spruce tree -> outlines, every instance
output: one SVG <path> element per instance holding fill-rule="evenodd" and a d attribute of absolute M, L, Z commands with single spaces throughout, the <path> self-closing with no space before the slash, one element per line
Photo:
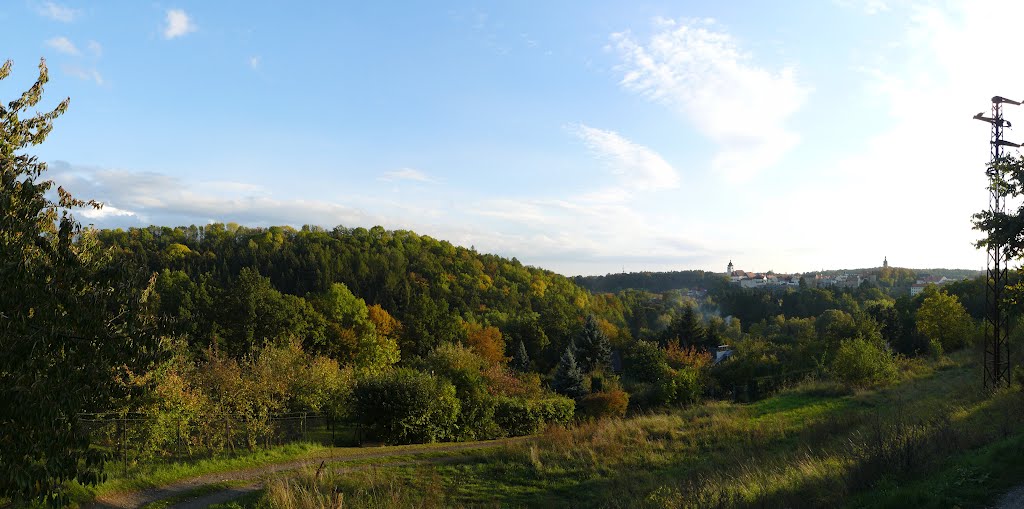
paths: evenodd
<path fill-rule="evenodd" d="M 530 365 L 530 359 L 524 343 L 521 339 L 513 352 L 512 367 L 518 371 L 523 372 L 529 371 Z"/>
<path fill-rule="evenodd" d="M 575 352 L 581 368 L 585 373 L 606 367 L 610 364 L 611 354 L 611 348 L 609 338 L 601 329 L 595 316 L 591 314 L 585 319 L 583 328 L 575 343 Z"/>
<path fill-rule="evenodd" d="M 694 306 L 686 306 L 680 315 L 675 318 L 663 335 L 663 343 L 667 343 L 675 339 L 679 340 L 681 346 L 685 347 L 696 346 L 706 346 L 707 336 L 707 332 L 702 319 L 698 314 Z"/>
<path fill-rule="evenodd" d="M 587 392 L 583 384 L 584 378 L 583 373 L 577 364 L 575 356 L 573 353 L 573 348 L 569 345 L 561 358 L 552 382 L 552 388 L 559 393 L 572 398 L 577 399 L 585 395 Z"/>

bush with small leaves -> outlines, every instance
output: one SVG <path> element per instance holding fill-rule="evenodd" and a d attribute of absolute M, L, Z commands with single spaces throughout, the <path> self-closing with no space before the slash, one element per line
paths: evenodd
<path fill-rule="evenodd" d="M 839 380 L 853 387 L 865 387 L 875 385 L 883 385 L 895 381 L 898 376 L 898 363 L 894 355 L 886 348 L 859 337 L 842 341 L 837 351 L 829 369 L 832 375 Z"/>
<path fill-rule="evenodd" d="M 462 405 L 456 396 L 456 388 L 448 381 L 428 373 L 406 368 L 402 368 L 367 377 L 357 381 L 353 395 L 354 417 L 369 431 L 370 435 L 387 443 L 424 443 L 450 440 L 456 437 L 456 425 Z"/>

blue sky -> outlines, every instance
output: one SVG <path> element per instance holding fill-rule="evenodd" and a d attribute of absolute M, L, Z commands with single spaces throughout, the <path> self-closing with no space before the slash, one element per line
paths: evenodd
<path fill-rule="evenodd" d="M 0 59 L 14 60 L 14 73 L 0 84 L 0 99 L 9 100 L 32 82 L 38 57 L 46 57 L 51 73 L 45 107 L 71 96 L 71 108 L 36 154 L 51 164 L 50 176 L 79 196 L 104 201 L 103 212 L 80 212 L 83 222 L 109 227 L 236 222 L 253 226 L 318 224 L 408 229 L 571 275 L 643 270 L 722 269 L 731 258 L 739 268 L 780 272 L 880 265 L 883 255 L 895 266 L 983 268 L 986 257 L 972 247 L 971 214 L 986 206 L 987 127 L 969 118 L 997 94 L 1024 100 L 1024 70 L 991 47 L 1013 48 L 1024 7 L 1018 2 L 903 2 L 875 0 L 772 2 L 321 2 L 297 7 L 278 2 L 96 2 L 13 0 L 0 5 Z"/>

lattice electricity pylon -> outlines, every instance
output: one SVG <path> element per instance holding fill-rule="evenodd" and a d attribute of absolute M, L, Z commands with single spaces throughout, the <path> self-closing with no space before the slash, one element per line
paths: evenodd
<path fill-rule="evenodd" d="M 990 242 L 987 246 L 986 314 L 984 358 L 984 388 L 991 389 L 1009 385 L 1010 381 L 1010 366 L 1008 336 L 1009 328 L 1008 320 L 1004 308 L 1005 291 L 1007 282 L 1007 267 L 1009 260 L 1003 245 Z M 992 98 L 992 117 L 984 117 L 982 112 L 975 115 L 975 119 L 985 121 L 991 125 L 991 158 L 986 174 L 989 178 L 989 211 L 995 214 L 1002 214 L 1005 210 L 1005 199 L 997 182 L 999 167 L 1003 157 L 1002 147 L 1017 147 L 1021 145 L 1002 140 L 1003 128 L 1010 128 L 1011 124 L 1002 118 L 1002 104 L 1020 105 L 1022 103 L 997 96 Z"/>

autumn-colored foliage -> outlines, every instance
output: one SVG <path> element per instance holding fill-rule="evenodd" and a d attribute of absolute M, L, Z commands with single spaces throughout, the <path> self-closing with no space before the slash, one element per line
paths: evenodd
<path fill-rule="evenodd" d="M 681 347 L 678 339 L 673 339 L 667 345 L 665 349 L 665 356 L 669 366 L 675 369 L 681 369 L 685 367 L 693 368 L 699 371 L 709 366 L 711 361 L 711 355 L 699 349 L 692 345 L 687 347 Z"/>
<path fill-rule="evenodd" d="M 624 391 L 619 389 L 608 391 L 588 394 L 578 401 L 578 409 L 581 415 L 594 418 L 613 417 L 624 417 L 629 401 L 629 394 Z"/>
<path fill-rule="evenodd" d="M 402 332 L 402 324 L 378 304 L 373 304 L 367 308 L 369 320 L 374 324 L 377 333 L 392 338 L 396 338 L 400 336 Z"/>
<path fill-rule="evenodd" d="M 504 364 L 507 360 L 505 353 L 506 344 L 501 332 L 497 327 L 489 326 L 482 326 L 478 324 L 466 322 L 465 326 L 466 330 L 466 343 L 472 350 L 483 358 L 491 365 Z"/>

